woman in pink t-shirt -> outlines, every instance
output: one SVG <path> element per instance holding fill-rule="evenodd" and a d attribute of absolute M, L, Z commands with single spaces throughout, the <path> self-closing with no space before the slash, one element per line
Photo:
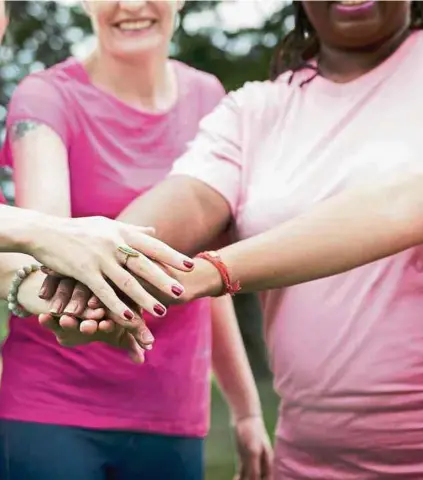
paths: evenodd
<path fill-rule="evenodd" d="M 227 221 L 234 218 L 241 242 L 218 251 L 233 281 L 239 281 L 244 291 L 261 290 L 268 346 L 277 391 L 283 399 L 277 433 L 274 473 L 276 480 L 318 480 L 423 479 L 423 218 L 422 207 L 423 95 L 423 2 L 404 1 L 327 2 L 295 2 L 295 28 L 286 38 L 274 64 L 274 82 L 252 82 L 227 97 L 202 123 L 199 133 L 187 152 L 176 162 L 171 177 L 129 207 L 120 218 L 136 224 L 142 211 L 150 210 L 142 221 L 157 227 L 161 239 L 183 252 L 199 251 Z M 210 261 L 198 259 L 192 273 L 175 275 L 184 285 L 187 300 L 222 293 L 222 277 Z M 177 202 L 185 207 L 164 215 Z M 191 225 L 181 236 L 178 226 Z M 367 263 L 354 271 L 333 275 Z"/>
<path fill-rule="evenodd" d="M 271 451 L 261 415 L 260 403 L 244 350 L 230 299 L 202 300 L 169 309 L 164 323 L 165 307 L 148 295 L 151 314 L 145 318 L 156 340 L 143 365 L 134 365 L 123 352 L 101 343 L 86 348 L 66 349 L 57 345 L 54 336 L 39 325 L 36 317 L 23 321 L 12 316 L 9 335 L 2 350 L 4 364 L 0 398 L 0 477 L 10 480 L 103 480 L 110 479 L 201 479 L 203 475 L 203 440 L 208 430 L 210 377 L 212 363 L 230 404 L 241 456 L 241 467 L 250 477 L 267 476 Z M 135 198 L 149 189 L 169 173 L 174 159 L 184 153 L 187 143 L 194 138 L 201 118 L 215 107 L 225 93 L 216 77 L 167 58 L 179 2 L 101 2 L 84 2 L 99 42 L 95 52 L 83 63 L 73 58 L 27 78 L 19 85 L 10 103 L 7 121 L 8 134 L 3 151 L 4 162 L 14 167 L 17 205 L 53 215 L 81 217 L 96 215 L 114 218 Z M 171 295 L 175 298 L 183 293 L 176 281 Z M 64 305 L 52 304 L 52 311 L 59 312 Z M 70 304 L 65 312 L 79 315 Z"/>

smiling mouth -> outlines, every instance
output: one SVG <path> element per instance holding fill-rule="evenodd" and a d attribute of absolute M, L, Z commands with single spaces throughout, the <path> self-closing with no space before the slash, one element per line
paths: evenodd
<path fill-rule="evenodd" d="M 339 5 L 341 5 L 345 7 L 354 7 L 363 5 L 371 3 L 373 3 L 373 1 L 365 0 L 347 0 L 343 1 L 339 1 L 333 2 Z"/>
<path fill-rule="evenodd" d="M 151 19 L 146 19 L 142 20 L 128 21 L 123 21 L 114 25 L 114 27 L 123 32 L 138 32 L 146 30 L 152 27 L 156 22 L 155 20 Z"/>

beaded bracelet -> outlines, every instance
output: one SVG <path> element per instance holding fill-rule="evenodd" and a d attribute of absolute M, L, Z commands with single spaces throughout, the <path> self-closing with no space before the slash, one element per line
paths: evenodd
<path fill-rule="evenodd" d="M 21 268 L 15 273 L 7 299 L 9 311 L 14 315 L 23 318 L 31 316 L 31 313 L 27 311 L 19 304 L 17 299 L 18 295 L 19 289 L 22 283 L 30 274 L 39 270 L 40 266 L 36 264 L 32 264 Z"/>

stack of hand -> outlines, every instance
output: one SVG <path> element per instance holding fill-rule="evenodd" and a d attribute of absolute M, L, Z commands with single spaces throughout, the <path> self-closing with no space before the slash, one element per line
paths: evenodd
<path fill-rule="evenodd" d="M 156 317 L 165 317 L 167 304 L 188 302 L 195 297 L 198 279 L 191 279 L 195 261 L 154 238 L 154 229 L 137 227 L 100 217 L 92 218 L 69 219 L 46 216 L 39 224 L 43 227 L 36 232 L 32 231 L 31 240 L 19 246 L 21 250 L 30 254 L 43 264 L 42 270 L 47 276 L 40 290 L 39 298 L 50 301 L 50 308 L 41 310 L 35 305 L 34 288 L 37 282 L 25 281 L 19 295 L 19 303 L 29 312 L 49 311 L 39 317 L 41 324 L 52 331 L 62 345 L 72 346 L 101 341 L 129 350 L 132 358 L 137 361 L 143 361 L 144 351 L 152 348 L 154 338 L 142 319 L 142 314 L 144 310 Z"/>
<path fill-rule="evenodd" d="M 154 276 L 149 279 L 154 283 L 149 284 L 144 280 L 134 275 L 134 279 L 145 288 L 145 301 L 142 308 L 138 306 L 121 291 L 114 287 L 114 291 L 125 304 L 131 306 L 134 313 L 134 320 L 129 324 L 122 323 L 117 315 L 105 307 L 101 301 L 83 284 L 67 277 L 63 277 L 50 269 L 43 267 L 43 271 L 48 275 L 39 294 L 42 298 L 50 301 L 50 313 L 39 315 L 40 324 L 54 333 L 59 343 L 64 346 L 76 346 L 98 341 L 103 342 L 128 351 L 132 359 L 136 362 L 144 362 L 144 352 L 153 349 L 154 338 L 144 321 L 142 314 L 144 309 L 156 316 L 164 316 L 166 312 L 166 306 L 175 303 L 181 303 L 189 300 L 189 296 L 185 294 L 184 287 L 175 282 L 173 286 L 173 296 L 165 293 L 167 289 L 165 284 L 157 285 L 159 283 Z M 161 301 L 155 299 L 150 292 L 155 290 L 155 294 Z M 131 263 L 136 264 L 137 260 L 133 259 Z"/>

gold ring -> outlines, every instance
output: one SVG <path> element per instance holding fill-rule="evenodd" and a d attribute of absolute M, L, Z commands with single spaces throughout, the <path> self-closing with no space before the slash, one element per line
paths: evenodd
<path fill-rule="evenodd" d="M 117 250 L 125 255 L 125 260 L 123 264 L 126 268 L 129 257 L 136 257 L 140 256 L 140 252 L 127 245 L 121 245 L 117 247 Z"/>

